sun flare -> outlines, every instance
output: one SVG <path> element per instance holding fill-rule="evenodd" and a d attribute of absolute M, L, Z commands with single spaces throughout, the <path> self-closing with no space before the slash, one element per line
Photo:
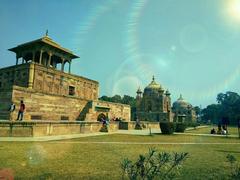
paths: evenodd
<path fill-rule="evenodd" d="M 240 21 L 240 0 L 228 0 L 227 3 L 227 11 L 228 15 L 232 17 L 234 19 Z"/>

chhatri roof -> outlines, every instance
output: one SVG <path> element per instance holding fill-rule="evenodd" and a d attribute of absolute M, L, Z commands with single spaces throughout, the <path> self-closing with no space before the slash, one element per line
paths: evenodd
<path fill-rule="evenodd" d="M 34 40 L 26 43 L 21 44 L 13 48 L 10 48 L 9 50 L 14 52 L 17 53 L 26 48 L 31 47 L 38 44 L 42 45 L 46 45 L 59 50 L 66 54 L 68 54 L 72 59 L 76 58 L 80 58 L 77 55 L 73 54 L 73 52 L 65 48 L 61 47 L 61 45 L 60 45 L 54 41 L 46 34 L 45 36 L 39 39 Z"/>

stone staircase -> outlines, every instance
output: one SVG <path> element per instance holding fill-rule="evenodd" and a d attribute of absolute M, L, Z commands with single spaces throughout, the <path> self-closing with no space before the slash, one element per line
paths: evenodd
<path fill-rule="evenodd" d="M 77 121 L 92 120 L 93 118 L 94 111 L 92 105 L 92 101 L 89 101 L 83 109 L 80 114 L 78 118 L 77 117 Z"/>
<path fill-rule="evenodd" d="M 9 120 L 10 115 L 9 111 L 0 111 L 0 120 Z"/>

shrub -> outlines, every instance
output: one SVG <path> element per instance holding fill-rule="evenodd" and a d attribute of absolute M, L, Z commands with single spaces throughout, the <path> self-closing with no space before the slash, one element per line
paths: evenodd
<path fill-rule="evenodd" d="M 240 165 L 237 161 L 237 160 L 233 155 L 229 154 L 226 156 L 227 160 L 230 164 L 231 173 L 229 178 L 235 180 L 239 180 L 240 178 Z"/>
<path fill-rule="evenodd" d="M 138 130 L 142 130 L 142 127 L 140 123 L 136 123 L 135 125 L 135 129 Z"/>
<path fill-rule="evenodd" d="M 160 122 L 160 127 L 162 134 L 173 134 L 175 130 L 175 124 L 172 122 Z"/>
<path fill-rule="evenodd" d="M 186 123 L 186 127 L 194 127 L 194 128 L 200 125 L 200 123 L 194 122 L 186 122 L 185 125 Z"/>
<path fill-rule="evenodd" d="M 122 180 L 126 177 L 131 180 L 141 179 L 143 180 L 148 179 L 146 180 L 158 179 L 163 180 L 168 179 L 172 179 L 177 176 L 178 171 L 182 164 L 186 159 L 188 157 L 188 153 L 174 153 L 172 154 L 164 152 L 156 152 L 156 150 L 150 148 L 148 154 L 146 155 L 139 155 L 139 157 L 136 162 L 134 162 L 128 159 L 124 159 L 121 164 L 122 174 Z"/>
<path fill-rule="evenodd" d="M 100 132 L 108 132 L 108 128 L 107 125 L 103 125 L 100 130 Z"/>
<path fill-rule="evenodd" d="M 142 127 L 142 128 L 146 128 L 146 126 L 143 122 Z"/>
<path fill-rule="evenodd" d="M 186 124 L 184 123 L 176 123 L 176 127 L 175 132 L 184 132 L 186 128 Z"/>

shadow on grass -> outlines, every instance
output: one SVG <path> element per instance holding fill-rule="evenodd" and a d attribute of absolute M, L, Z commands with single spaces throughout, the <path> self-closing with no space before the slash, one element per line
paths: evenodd
<path fill-rule="evenodd" d="M 163 136 L 176 136 L 178 134 L 168 134 L 156 133 L 152 133 L 152 135 L 156 135 L 160 136 L 158 135 Z"/>
<path fill-rule="evenodd" d="M 222 150 L 215 150 L 219 152 L 230 153 L 240 153 L 240 151 L 234 151 Z"/>

